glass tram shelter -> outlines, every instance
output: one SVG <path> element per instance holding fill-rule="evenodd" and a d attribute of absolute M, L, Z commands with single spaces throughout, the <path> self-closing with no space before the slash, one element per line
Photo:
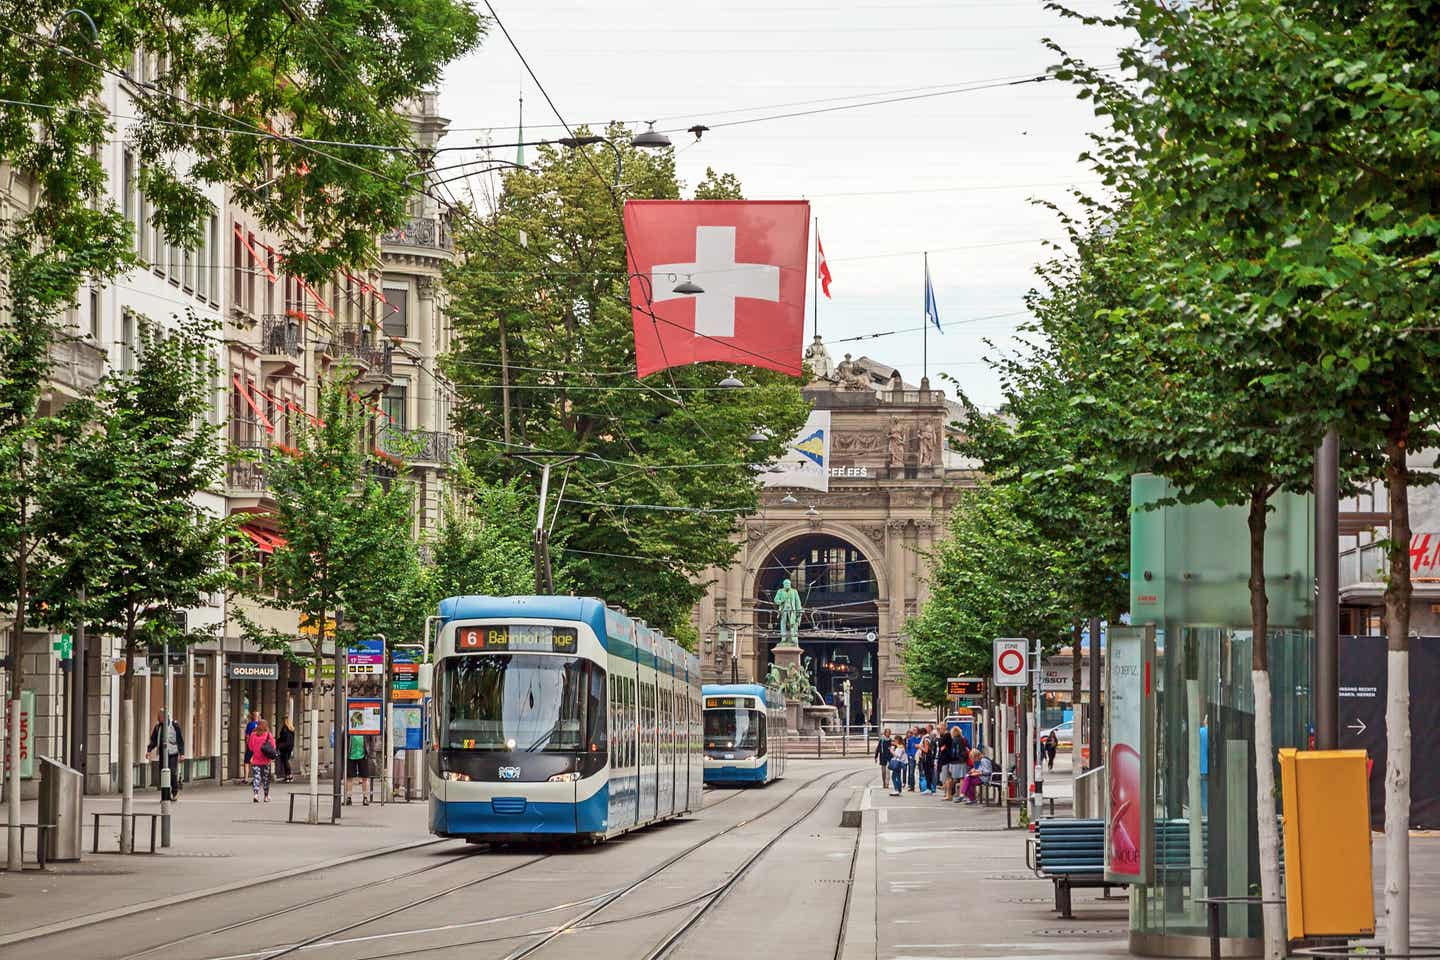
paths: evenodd
<path fill-rule="evenodd" d="M 1259 896 L 1259 866 L 1255 824 L 1254 727 L 1247 509 L 1209 504 L 1147 507 L 1175 494 L 1163 479 L 1139 474 L 1132 479 L 1131 620 L 1134 625 L 1155 624 L 1153 732 L 1152 782 L 1146 786 L 1156 824 L 1149 884 L 1130 888 L 1130 951 L 1137 956 L 1209 957 L 1205 907 L 1199 898 Z M 1272 730 L 1275 748 L 1304 747 L 1313 728 L 1312 687 L 1314 531 L 1312 499 L 1282 494 L 1274 498 L 1268 522 L 1265 575 L 1270 623 L 1269 656 L 1273 702 Z M 1234 903 L 1221 912 L 1222 956 L 1260 956 L 1262 929 L 1258 908 Z M 1279 796 L 1265 800 L 1279 814 Z"/>

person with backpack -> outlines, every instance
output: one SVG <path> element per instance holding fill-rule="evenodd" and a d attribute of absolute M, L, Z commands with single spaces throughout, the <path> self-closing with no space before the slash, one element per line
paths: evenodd
<path fill-rule="evenodd" d="M 907 765 L 906 780 L 909 792 L 915 792 L 916 787 L 917 759 L 920 743 L 922 739 L 921 728 L 917 726 L 913 726 L 905 740 L 905 745 Z"/>
<path fill-rule="evenodd" d="M 919 782 L 919 794 L 934 794 L 936 770 L 935 765 L 935 752 L 932 748 L 932 737 L 928 734 L 922 737 L 916 757 Z"/>
<path fill-rule="evenodd" d="M 909 764 L 907 756 L 905 738 L 899 735 L 895 735 L 889 744 L 890 756 L 888 762 L 888 767 L 891 777 L 892 795 L 898 797 L 902 795 L 905 773 Z"/>
<path fill-rule="evenodd" d="M 260 804 L 263 793 L 263 802 L 270 803 L 270 790 L 272 775 L 272 763 L 279 755 L 275 740 L 270 731 L 268 721 L 260 719 L 247 739 L 247 755 L 252 771 L 252 802 Z"/>

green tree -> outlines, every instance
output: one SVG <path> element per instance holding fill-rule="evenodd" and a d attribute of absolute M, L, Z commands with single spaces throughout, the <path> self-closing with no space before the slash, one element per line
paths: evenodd
<path fill-rule="evenodd" d="M 167 644 L 180 648 L 208 637 L 184 624 L 185 611 L 231 583 L 223 558 L 229 522 L 204 510 L 195 499 L 218 482 L 223 460 L 214 428 L 208 422 L 213 365 L 208 329 L 192 318 L 164 336 L 150 323 L 143 323 L 136 369 L 109 374 L 92 404 L 77 408 L 89 417 L 66 413 L 70 427 L 64 473 L 50 478 L 37 516 L 42 532 L 52 545 L 53 567 L 43 599 L 54 602 L 55 612 L 80 614 L 98 631 L 122 638 L 122 657 L 119 767 L 124 814 L 132 812 L 135 654 Z M 129 850 L 134 835 L 129 820 L 122 824 L 122 849 Z M 83 587 L 85 602 L 75 601 Z"/>
<path fill-rule="evenodd" d="M 794 379 L 760 369 L 745 371 L 746 389 L 715 389 L 728 370 L 715 364 L 698 364 L 636 379 L 624 234 L 607 174 L 614 157 L 602 146 L 589 153 L 541 148 L 530 169 L 509 174 L 494 213 L 472 219 L 457 232 L 458 261 L 448 274 L 457 343 L 445 366 L 460 394 L 455 422 L 470 437 L 469 460 L 476 472 L 490 481 L 534 476 L 531 467 L 505 455 L 520 447 L 584 453 L 565 476 L 551 486 L 552 506 L 558 509 L 553 539 L 576 589 L 624 606 L 691 645 L 690 611 L 708 587 L 701 576 L 709 565 L 724 567 L 736 556 L 735 518 L 758 507 L 758 485 L 751 465 L 773 459 L 803 422 L 807 409 Z M 624 158 L 621 197 L 674 198 L 680 194 L 671 151 L 653 154 L 628 147 L 629 134 L 617 126 L 607 134 Z M 739 192 L 734 178 L 724 179 L 716 192 Z"/>
<path fill-rule="evenodd" d="M 412 533 L 412 490 L 370 446 L 373 424 L 369 406 L 357 396 L 353 372 L 341 370 L 321 385 L 316 419 L 294 420 L 294 446 L 288 453 L 276 449 L 266 469 L 266 480 L 276 503 L 274 515 L 287 542 L 273 551 L 266 566 L 263 586 L 252 597 L 260 606 L 283 611 L 299 611 L 302 632 L 309 637 L 311 662 L 317 679 L 327 638 L 343 650 L 358 639 L 383 634 L 390 638 L 420 636 L 425 607 L 417 550 Z M 262 647 L 292 656 L 294 635 L 261 627 L 240 611 L 235 614 L 247 636 Z M 308 707 L 309 768 L 313 794 L 318 782 L 318 695 L 312 690 Z M 319 813 L 312 798 L 310 820 L 315 823 Z"/>
<path fill-rule="evenodd" d="M 1137 271 L 1121 322 L 1131 324 L 1136 306 L 1179 313 L 1175 326 L 1152 325 L 1199 348 L 1185 367 L 1195 379 L 1164 382 L 1191 433 L 1179 435 L 1171 450 L 1185 457 L 1208 448 L 1234 469 L 1231 482 L 1248 482 L 1252 532 L 1263 523 L 1265 487 L 1290 486 L 1301 465 L 1289 439 L 1310 448 L 1324 425 L 1338 425 L 1351 455 L 1362 464 L 1382 454 L 1390 513 L 1390 567 L 1386 593 L 1390 699 L 1387 709 L 1387 950 L 1404 952 L 1409 938 L 1408 791 L 1409 486 L 1417 480 L 1405 463 L 1411 451 L 1434 446 L 1440 392 L 1426 375 L 1440 353 L 1435 329 L 1440 226 L 1433 217 L 1440 118 L 1440 66 L 1433 55 L 1434 4 L 1413 1 L 1372 5 L 1244 0 L 1177 10 L 1156 2 L 1127 2 L 1110 24 L 1135 31 L 1138 40 L 1121 58 L 1138 83 L 1123 84 L 1071 60 L 1061 74 L 1075 76 L 1114 129 L 1096 137 L 1095 164 L 1141 220 L 1150 268 Z M 1252 572 L 1257 680 L 1262 669 L 1263 582 Z M 1260 820 L 1263 894 L 1275 897 L 1274 859 L 1264 847 L 1274 819 Z M 1220 400 L 1218 441 L 1200 436 L 1205 402 Z M 1281 954 L 1281 917 L 1266 911 L 1267 956 Z M 1199 377 L 1204 355 L 1225 364 L 1208 385 Z M 1242 458 L 1258 451 L 1246 475 Z"/>
<path fill-rule="evenodd" d="M 1035 508 L 1022 506 L 1025 490 L 1017 485 L 983 486 L 965 492 L 949 519 L 949 535 L 929 557 L 930 594 L 918 615 L 905 626 L 908 639 L 903 652 L 903 672 L 908 691 L 923 704 L 938 706 L 946 703 L 945 683 L 947 676 L 989 673 L 994 637 L 1023 637 L 1041 641 L 1043 649 L 1052 652 L 1073 615 L 1060 586 L 1061 557 L 1027 518 Z"/>
<path fill-rule="evenodd" d="M 447 502 L 440 527 L 427 542 L 432 560 L 427 570 L 427 596 L 432 607 L 446 597 L 472 594 L 499 596 L 524 594 L 534 589 L 532 526 L 528 520 L 534 506 L 515 482 L 488 484 L 459 463 L 452 479 L 458 488 L 459 502 Z M 563 568 L 556 576 L 557 584 L 565 581 Z"/>

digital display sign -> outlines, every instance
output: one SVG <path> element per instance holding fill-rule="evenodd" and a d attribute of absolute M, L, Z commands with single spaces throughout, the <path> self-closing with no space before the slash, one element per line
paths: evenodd
<path fill-rule="evenodd" d="M 575 653 L 578 645 L 578 632 L 577 628 L 529 624 L 458 626 L 455 636 L 456 652 L 544 652 Z"/>
<path fill-rule="evenodd" d="M 976 678 L 947 678 L 947 696 L 954 697 L 976 697 L 983 696 L 985 691 L 985 685 L 983 680 Z"/>
<path fill-rule="evenodd" d="M 705 709 L 750 709 L 755 707 L 754 697 L 706 697 L 704 703 Z"/>

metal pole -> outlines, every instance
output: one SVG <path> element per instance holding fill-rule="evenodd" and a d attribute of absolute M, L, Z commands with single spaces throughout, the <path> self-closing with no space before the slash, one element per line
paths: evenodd
<path fill-rule="evenodd" d="M 552 592 L 550 581 L 550 568 L 545 523 L 546 502 L 548 495 L 548 485 L 550 474 L 550 463 L 542 464 L 541 485 L 533 543 L 536 593 L 542 595 Z"/>
<path fill-rule="evenodd" d="M 731 680 L 732 684 L 738 683 L 738 628 L 730 627 L 731 645 Z"/>
<path fill-rule="evenodd" d="M 812 303 L 812 314 L 813 336 L 818 341 L 818 302 L 821 295 L 819 264 L 818 216 L 814 219 L 815 239 L 815 245 L 814 293 Z"/>
<path fill-rule="evenodd" d="M 1101 708 L 1101 672 L 1100 617 L 1091 617 L 1089 624 L 1089 670 L 1090 684 L 1089 707 L 1090 752 L 1087 770 L 1093 770 L 1103 765 L 1103 732 Z"/>
<path fill-rule="evenodd" d="M 1322 750 L 1338 749 L 1338 647 L 1339 643 L 1338 498 L 1339 449 L 1338 428 L 1331 427 L 1324 436 L 1316 458 L 1315 532 L 1316 536 L 1316 601 L 1315 619 L 1316 641 L 1315 682 L 1316 748 Z"/>
<path fill-rule="evenodd" d="M 929 286 L 928 267 L 928 251 L 924 255 L 925 287 L 922 296 L 922 383 L 928 382 L 928 333 L 929 319 L 926 310 L 925 297 L 928 293 Z"/>
<path fill-rule="evenodd" d="M 332 768 L 332 818 L 336 823 L 340 820 L 345 769 L 348 752 L 348 738 L 345 683 L 347 676 L 343 651 L 338 634 L 343 621 L 343 611 L 337 608 L 335 613 L 334 646 L 334 692 Z"/>
<path fill-rule="evenodd" d="M 168 636 L 162 648 L 162 723 L 157 740 L 157 751 L 160 761 L 161 825 L 161 846 L 168 848 L 171 844 L 171 801 L 173 785 L 170 764 L 169 744 L 171 732 L 172 714 L 172 693 L 170 679 L 169 646 Z"/>
<path fill-rule="evenodd" d="M 87 729 L 86 652 L 85 619 L 83 611 L 85 604 L 85 590 L 83 586 L 79 590 L 79 597 L 82 614 L 78 619 L 73 634 L 71 689 L 69 717 L 70 727 L 69 759 L 70 765 L 84 776 L 86 761 L 85 749 Z"/>
<path fill-rule="evenodd" d="M 382 790 L 381 803 L 388 803 L 392 795 L 392 778 L 393 758 L 391 750 L 391 730 L 392 720 L 389 679 L 390 675 L 390 655 L 388 641 L 384 634 L 377 634 L 382 642 L 382 673 L 380 679 L 382 706 L 382 725 L 381 738 L 383 770 L 382 775 Z"/>

